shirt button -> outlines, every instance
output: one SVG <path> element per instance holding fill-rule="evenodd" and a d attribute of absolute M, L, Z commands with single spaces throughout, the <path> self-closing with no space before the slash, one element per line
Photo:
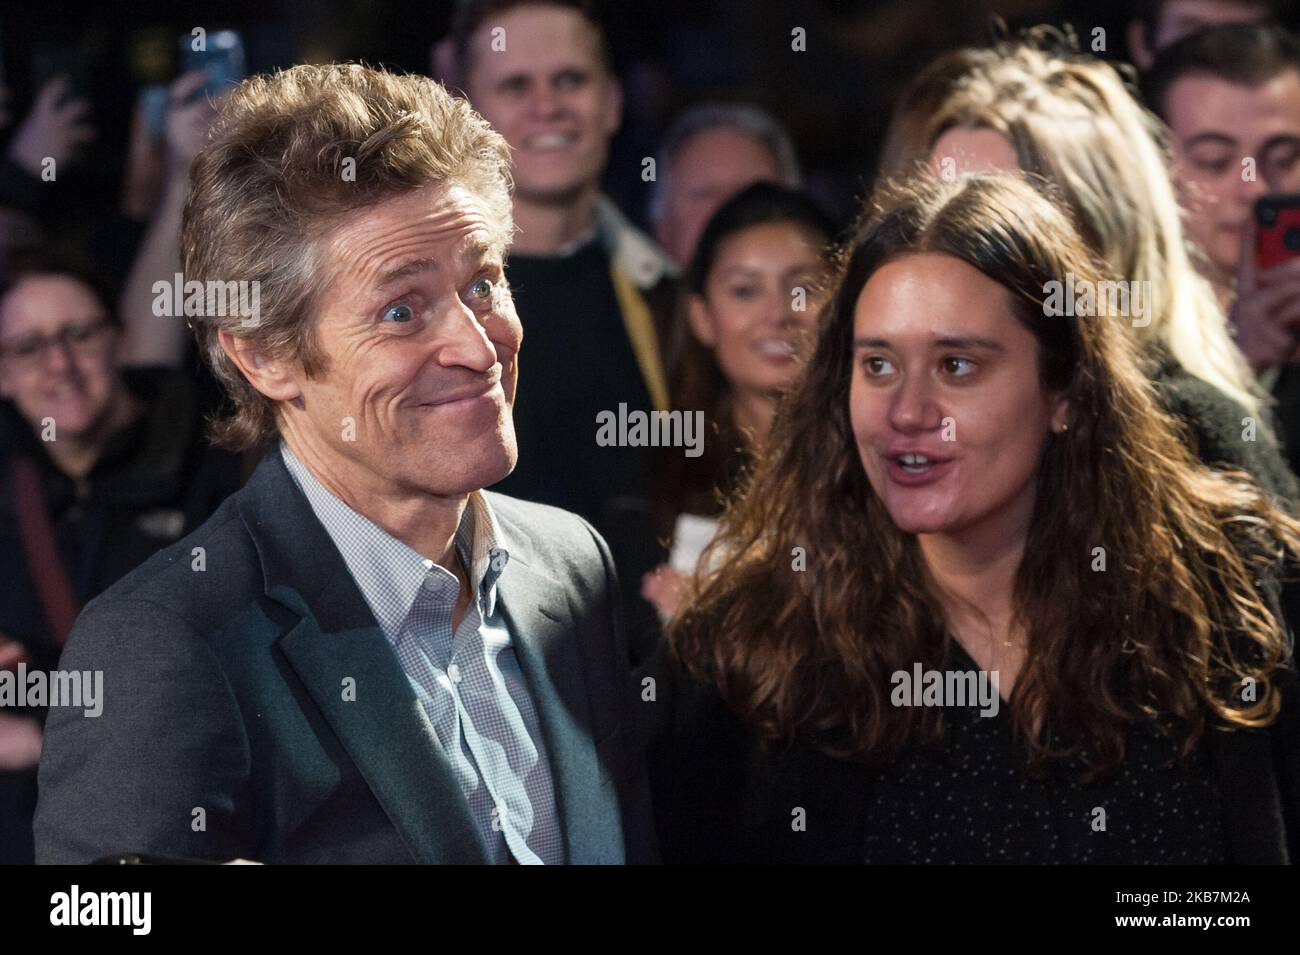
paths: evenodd
<path fill-rule="evenodd" d="M 449 667 L 447 672 L 448 676 L 453 683 L 459 684 L 462 680 L 462 674 L 459 666 L 453 663 Z"/>

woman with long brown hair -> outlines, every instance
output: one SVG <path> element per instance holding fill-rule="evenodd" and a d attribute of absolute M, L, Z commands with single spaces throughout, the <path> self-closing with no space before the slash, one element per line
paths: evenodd
<path fill-rule="evenodd" d="M 1136 344 L 1113 317 L 1053 307 L 1054 291 L 1098 281 L 1102 272 L 1072 222 L 1039 189 L 1016 177 L 917 180 L 885 191 L 846 248 L 809 362 L 778 413 L 765 458 L 714 538 L 715 566 L 669 629 L 667 649 L 654 669 L 652 769 L 664 856 L 669 861 L 955 862 L 1285 862 L 1295 823 L 1300 762 L 1289 639 L 1279 620 L 1271 583 L 1283 558 L 1300 550 L 1300 529 L 1244 472 L 1214 471 L 1195 460 L 1140 367 Z"/>

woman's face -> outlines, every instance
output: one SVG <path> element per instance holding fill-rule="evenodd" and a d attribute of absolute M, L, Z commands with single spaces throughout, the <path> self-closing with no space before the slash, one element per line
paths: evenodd
<path fill-rule="evenodd" d="M 700 342 L 713 351 L 723 375 L 736 392 L 768 394 L 783 389 L 792 382 L 802 339 L 815 325 L 822 298 L 816 287 L 823 276 L 820 239 L 794 223 L 780 222 L 751 226 L 721 242 L 703 294 L 689 297 L 688 313 L 693 333 Z"/>
<path fill-rule="evenodd" d="M 1026 533 L 1033 506 L 1036 469 L 1048 435 L 1066 425 L 1067 403 L 1040 384 L 1037 341 L 1014 315 L 1010 292 L 955 256 L 928 253 L 904 256 L 879 268 L 866 283 L 854 310 L 853 365 L 849 398 L 851 423 L 866 476 L 901 531 L 914 534 L 972 535 L 984 540 Z"/>
<path fill-rule="evenodd" d="M 123 386 L 116 360 L 116 333 L 108 323 L 109 314 L 92 289 L 71 276 L 52 274 L 23 277 L 5 296 L 0 321 L 0 395 L 11 400 L 34 429 L 41 429 L 48 418 L 55 422 L 57 433 L 84 439 L 103 426 Z"/>

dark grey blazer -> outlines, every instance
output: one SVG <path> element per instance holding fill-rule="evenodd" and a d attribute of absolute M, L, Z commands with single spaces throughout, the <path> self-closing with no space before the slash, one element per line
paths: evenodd
<path fill-rule="evenodd" d="M 277 454 L 269 453 L 248 483 L 194 533 L 155 556 L 85 607 L 63 652 L 61 669 L 103 670 L 103 715 L 88 719 L 81 709 L 52 708 L 46 725 L 35 830 L 38 863 L 84 862 L 118 851 L 219 860 L 242 857 L 270 863 L 484 863 L 482 842 L 443 752 L 389 644 L 331 540 Z M 537 708 L 550 760 L 568 860 L 574 863 L 654 862 L 653 830 L 642 753 L 632 723 L 633 687 L 626 660 L 614 567 L 605 543 L 583 520 L 566 512 L 489 492 L 490 503 L 510 547 L 510 562 L 498 585 L 498 601 L 515 637 L 515 650 Z M 344 685 L 355 680 L 355 701 L 345 701 Z"/>

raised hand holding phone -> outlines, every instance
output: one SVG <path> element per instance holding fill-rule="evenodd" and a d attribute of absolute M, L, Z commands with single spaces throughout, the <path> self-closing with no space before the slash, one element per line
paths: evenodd
<path fill-rule="evenodd" d="M 1300 361 L 1300 250 L 1288 257 L 1279 257 L 1270 253 L 1261 258 L 1260 223 L 1258 218 L 1264 208 L 1276 208 L 1276 204 L 1267 207 L 1262 199 L 1254 217 L 1249 220 L 1244 231 L 1238 263 L 1237 292 L 1230 316 L 1234 336 L 1240 349 L 1253 369 L 1260 371 L 1268 368 Z M 1271 251 L 1276 243 L 1269 242 L 1263 248 Z M 1273 229 L 1273 225 L 1265 224 L 1264 229 Z"/>

